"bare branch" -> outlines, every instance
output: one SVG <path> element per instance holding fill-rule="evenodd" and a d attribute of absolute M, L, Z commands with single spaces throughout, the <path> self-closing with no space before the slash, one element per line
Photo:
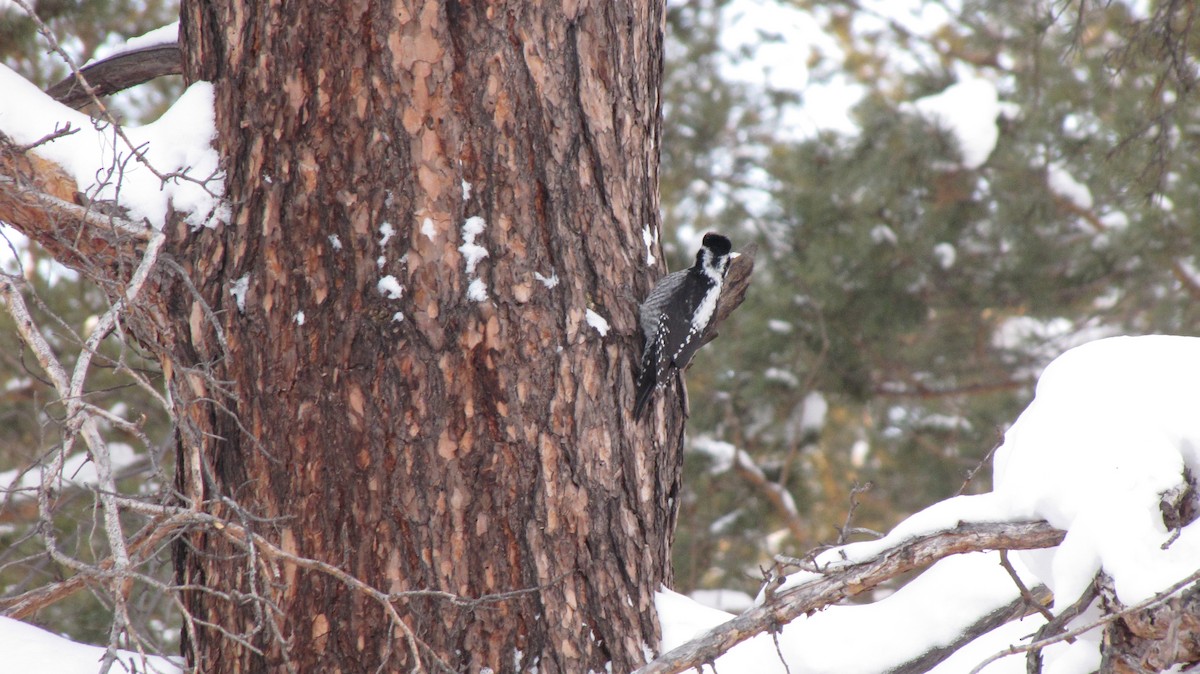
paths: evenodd
<path fill-rule="evenodd" d="M 1097 584 L 1094 580 L 1080 597 L 1072 604 L 1064 609 L 1056 616 L 1050 615 L 1046 624 L 1041 627 L 1036 634 L 1034 640 L 1039 641 L 1044 639 L 1051 635 L 1064 631 L 1067 625 L 1086 610 L 1091 605 L 1098 595 Z M 1027 653 L 1027 672 L 1042 672 L 1041 649 L 1030 649 Z M 1075 642 L 1072 636 L 1065 639 L 1070 643 Z"/>
<path fill-rule="evenodd" d="M 80 129 L 72 127 L 69 122 L 64 125 L 55 129 L 55 130 L 32 142 L 24 145 L 16 146 L 16 150 L 19 154 L 23 154 L 40 146 L 66 136 L 72 135 L 79 132 Z"/>
<path fill-rule="evenodd" d="M 1044 618 L 1049 622 L 1054 620 L 1054 616 L 1049 610 L 1044 602 L 1048 598 L 1044 596 L 1040 599 L 1034 596 L 1032 592 L 1024 583 L 1008 559 L 1007 550 L 1000 550 L 1000 562 L 1002 567 L 1008 574 L 1018 589 L 1020 596 L 1026 603 L 1031 610 L 1035 610 L 1043 615 Z"/>
<path fill-rule="evenodd" d="M 1095 620 L 1052 637 L 1041 639 L 1025 645 L 1012 647 L 994 654 L 977 665 L 969 674 L 978 674 L 991 663 L 1008 656 L 1042 649 L 1056 643 L 1072 639 L 1096 628 L 1145 610 L 1152 609 L 1161 605 L 1185 588 L 1200 580 L 1200 569 L 1194 573 L 1147 599 L 1123 610 L 1106 614 Z"/>
<path fill-rule="evenodd" d="M 164 184 L 173 179 L 188 180 L 204 187 L 207 181 L 203 179 L 196 179 L 179 172 L 164 174 L 154 167 L 145 156 L 145 147 L 135 145 L 130 139 L 117 119 L 99 98 L 100 93 L 88 81 L 83 72 L 70 56 L 60 45 L 54 34 L 26 0 L 12 0 L 23 9 L 37 27 L 38 31 L 52 49 L 68 66 L 74 79 L 90 103 L 94 104 L 98 111 L 98 117 L 111 126 L 114 133 L 131 152 L 131 157 L 143 166 Z"/>
<path fill-rule="evenodd" d="M 843 545 L 847 543 L 849 537 L 854 531 L 852 524 L 853 518 L 859 506 L 858 496 L 871 490 L 874 486 L 873 482 L 869 481 L 861 485 L 856 482 L 851 490 L 850 497 L 850 504 L 843 525 L 839 530 L 838 545 Z"/>
<path fill-rule="evenodd" d="M 781 516 L 797 541 L 806 540 L 808 533 L 807 526 L 800 514 L 794 499 L 784 486 L 770 480 L 749 454 L 736 445 L 734 451 L 733 470 L 754 488 L 759 491 L 770 504 L 777 514 Z"/>
<path fill-rule="evenodd" d="M 93 206 L 84 205 L 74 180 L 59 167 L 33 153 L 21 154 L 9 138 L 0 133 L 0 220 L 11 224 L 19 231 L 44 247 L 60 262 L 98 281 L 109 282 L 118 277 L 121 270 L 134 268 L 142 258 L 136 247 L 150 239 L 152 230 L 149 226 L 114 214 L 102 213 Z"/>

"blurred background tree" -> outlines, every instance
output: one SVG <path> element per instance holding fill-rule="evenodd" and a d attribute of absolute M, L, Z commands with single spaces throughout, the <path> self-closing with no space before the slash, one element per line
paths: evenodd
<path fill-rule="evenodd" d="M 688 376 L 693 410 L 687 491 L 676 547 L 677 576 L 683 588 L 733 587 L 753 594 L 774 553 L 797 556 L 839 538 L 857 484 L 854 525 L 884 531 L 915 510 L 959 492 L 990 489 L 987 469 L 967 481 L 1030 399 L 1040 368 L 1071 345 L 1108 335 L 1152 333 L 1197 334 L 1200 314 L 1197 136 L 1195 6 L 1180 2 L 790 2 L 705 0 L 671 5 L 664 138 L 663 205 L 676 268 L 684 264 L 698 234 L 714 228 L 761 247 L 755 283 L 735 322 L 701 354 Z M 794 515 L 770 490 L 782 486 L 794 500 Z M 759 472 L 736 467 L 751 461 Z"/>
<path fill-rule="evenodd" d="M 883 531 L 914 511 L 963 490 L 973 493 L 990 489 L 988 469 L 976 471 L 1029 400 L 1040 368 L 1071 345 L 1112 334 L 1196 334 L 1200 325 L 1199 196 L 1196 11 L 1189 2 L 1086 2 L 694 0 L 669 3 L 662 176 L 663 246 L 674 270 L 688 265 L 704 231 L 722 230 L 740 246 L 759 244 L 758 267 L 748 300 L 688 373 L 692 412 L 685 492 L 674 554 L 680 591 L 725 587 L 753 594 L 776 552 L 796 556 L 838 539 L 855 495 L 854 526 Z M 0 317 L 0 471 L 27 469 L 54 448 L 56 412 L 6 317 Z M 35 8 L 79 63 L 113 44 L 174 20 L 174 2 L 37 2 Z M 63 349 L 75 348 L 104 301 L 19 240 L 5 267 L 30 279 L 46 324 L 60 326 Z M 57 572 L 10 502 L 0 514 L 0 585 L 9 596 Z M 67 75 L 19 7 L 0 6 L 0 60 L 44 87 Z M 85 596 L 44 612 L 37 620 L 85 640 L 104 642 L 108 609 Z M 179 92 L 177 77 L 115 97 L 112 105 L 128 120 L 153 119 Z M 154 410 L 116 366 L 90 385 L 99 405 Z M 148 472 L 129 476 L 154 483 L 157 446 L 171 437 L 168 419 L 147 417 L 143 438 L 126 439 L 147 458 Z M 91 498 L 83 496 L 71 516 L 80 523 L 80 550 L 88 546 Z M 108 358 L 155 376 L 127 347 L 112 344 Z M 145 621 L 158 621 L 170 641 L 171 610 L 148 600 Z"/>

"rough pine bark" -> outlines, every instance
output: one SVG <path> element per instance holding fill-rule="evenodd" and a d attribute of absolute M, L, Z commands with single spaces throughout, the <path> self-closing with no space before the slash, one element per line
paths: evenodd
<path fill-rule="evenodd" d="M 334 565 L 384 592 L 439 591 L 392 597 L 411 639 L 372 598 L 324 572 L 302 568 L 214 530 L 193 531 L 177 547 L 177 566 L 189 614 L 185 649 L 200 672 L 474 671 L 630 671 L 658 644 L 652 593 L 670 578 L 669 553 L 679 480 L 682 413 L 674 397 L 640 427 L 630 417 L 638 342 L 635 304 L 659 271 L 648 267 L 642 228 L 656 228 L 663 5 L 650 0 L 479 3 L 399 1 L 257 3 L 245 0 L 184 1 L 181 33 L 185 78 L 212 80 L 231 220 L 219 229 L 170 233 L 179 279 L 169 285 L 171 381 L 180 424 L 178 486 L 184 500 L 247 527 L 289 554 Z M 589 324 L 588 310 L 607 320 L 608 330 Z"/>

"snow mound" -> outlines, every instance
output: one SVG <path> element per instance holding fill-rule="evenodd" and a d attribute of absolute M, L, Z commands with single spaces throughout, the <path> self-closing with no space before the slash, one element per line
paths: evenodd
<path fill-rule="evenodd" d="M 1021 554 L 1055 594 L 1057 606 L 1068 606 L 1081 594 L 1101 567 L 1113 578 L 1119 599 L 1127 606 L 1147 598 L 1194 572 L 1200 559 L 1200 525 L 1194 523 L 1182 528 L 1177 539 L 1164 549 L 1172 534 L 1164 523 L 1160 503 L 1165 492 L 1184 485 L 1184 470 L 1200 476 L 1200 339 L 1188 337 L 1146 336 L 1101 339 L 1067 351 L 1046 368 L 1037 386 L 1035 399 L 1009 430 L 994 462 L 994 493 L 1004 503 L 1010 519 L 1043 519 L 1068 532 L 1063 544 L 1052 550 Z"/>
<path fill-rule="evenodd" d="M 976 78 L 961 81 L 936 94 L 918 99 L 901 107 L 903 111 L 916 114 L 931 123 L 949 132 L 957 141 L 960 150 L 963 168 L 976 169 L 984 164 L 996 146 L 999 136 L 996 120 L 1007 109 L 1000 102 L 995 85 L 984 79 Z"/>

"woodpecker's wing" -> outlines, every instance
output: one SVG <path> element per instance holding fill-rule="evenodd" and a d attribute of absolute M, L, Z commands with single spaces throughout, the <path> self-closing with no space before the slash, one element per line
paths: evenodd
<path fill-rule="evenodd" d="M 681 370 L 685 368 L 701 345 L 709 320 L 704 320 L 702 324 L 697 325 L 694 318 L 705 296 L 694 293 L 686 293 L 684 297 L 678 298 L 686 309 L 683 313 L 666 312 L 661 316 L 659 329 L 665 353 L 671 365 Z"/>
<path fill-rule="evenodd" d="M 640 323 L 646 346 L 652 341 L 657 333 L 660 318 L 665 309 L 672 304 L 672 299 L 686 279 L 689 270 L 685 269 L 671 273 L 661 279 L 652 289 L 640 306 L 639 313 Z"/>

